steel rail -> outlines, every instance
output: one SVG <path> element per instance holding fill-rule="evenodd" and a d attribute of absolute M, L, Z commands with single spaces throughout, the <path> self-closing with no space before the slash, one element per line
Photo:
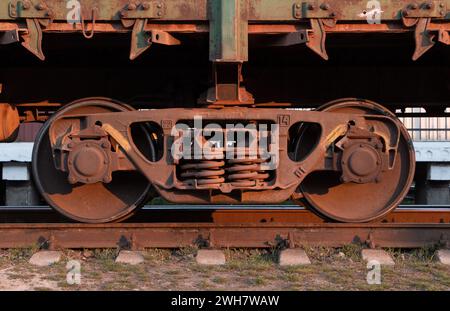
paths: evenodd
<path fill-rule="evenodd" d="M 51 249 L 68 248 L 113 248 L 117 247 L 133 249 L 154 248 L 175 248 L 196 245 L 202 247 L 230 248 L 235 247 L 261 248 L 309 246 L 319 245 L 333 247 L 337 247 L 352 243 L 364 243 L 372 247 L 391 247 L 412 248 L 438 244 L 449 246 L 448 237 L 450 233 L 450 224 L 414 224 L 386 223 L 364 224 L 337 224 L 333 223 L 317 224 L 274 223 L 230 224 L 191 223 L 185 224 L 175 223 L 141 224 L 118 223 L 97 225 L 87 224 L 0 224 L 0 248 L 14 248 L 38 246 Z"/>
<path fill-rule="evenodd" d="M 223 205 L 212 206 L 208 205 L 147 205 L 125 222 L 130 223 L 211 223 L 215 224 L 236 223 L 326 223 L 323 219 L 308 210 L 295 205 L 252 205 L 248 206 L 240 205 L 231 206 Z M 379 221 L 381 223 L 450 223 L 450 206 L 442 205 L 402 205 Z M 67 223 L 71 222 L 45 205 L 37 207 L 6 207 L 0 208 L 0 223 Z"/>
<path fill-rule="evenodd" d="M 391 247 L 412 248 L 438 244 L 448 247 L 450 234 L 450 208 L 443 207 L 427 208 L 422 207 L 399 208 L 378 222 L 359 224 L 327 223 L 307 210 L 297 207 L 270 209 L 238 209 L 196 209 L 196 205 L 184 210 L 180 207 L 157 206 L 152 214 L 152 208 L 148 207 L 125 223 L 95 224 L 67 223 L 0 223 L 0 248 L 42 247 L 51 249 L 68 248 L 123 248 L 138 249 L 158 247 L 163 248 L 175 248 L 193 245 L 218 248 L 235 247 L 262 248 L 303 246 L 308 245 L 318 245 L 336 247 L 351 243 L 362 243 L 374 247 Z M 40 211 L 51 212 L 51 210 L 39 207 Z"/>

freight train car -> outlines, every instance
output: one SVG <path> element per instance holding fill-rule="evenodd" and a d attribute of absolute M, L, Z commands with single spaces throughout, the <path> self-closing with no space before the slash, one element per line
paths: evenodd
<path fill-rule="evenodd" d="M 35 141 L 32 159 L 33 179 L 42 197 L 55 209 L 72 220 L 91 223 L 120 221 L 130 216 L 154 194 L 170 202 L 182 204 L 276 204 L 290 199 L 299 202 L 326 219 L 343 222 L 366 222 L 379 219 L 395 208 L 407 193 L 413 180 L 415 160 L 411 137 L 397 117 L 404 114 L 405 108 L 422 107 L 428 116 L 445 116 L 450 94 L 449 63 L 450 0 L 428 1 L 400 0 L 305 1 L 285 0 L 7 0 L 0 2 L 0 142 L 15 141 L 20 125 L 43 123 Z"/>

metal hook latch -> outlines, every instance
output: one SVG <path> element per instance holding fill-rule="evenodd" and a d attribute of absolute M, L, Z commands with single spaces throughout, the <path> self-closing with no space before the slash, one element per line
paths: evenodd
<path fill-rule="evenodd" d="M 82 32 L 83 36 L 87 39 L 89 39 L 93 38 L 95 31 L 96 19 L 96 15 L 98 11 L 98 9 L 99 8 L 96 7 L 92 8 L 92 28 L 89 34 L 88 34 L 84 19 L 83 14 L 81 14 L 81 22 Z"/>

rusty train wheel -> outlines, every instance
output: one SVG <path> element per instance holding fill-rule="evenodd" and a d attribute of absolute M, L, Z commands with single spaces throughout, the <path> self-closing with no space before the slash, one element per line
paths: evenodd
<path fill-rule="evenodd" d="M 401 135 L 395 165 L 393 169 L 382 173 L 380 181 L 376 183 L 341 183 L 339 173 L 327 171 L 313 172 L 302 183 L 300 187 L 304 195 L 303 203 L 313 211 L 324 217 L 334 221 L 355 223 L 372 221 L 384 216 L 400 204 L 410 188 L 413 178 L 415 167 L 415 156 L 411 139 L 405 127 L 400 123 Z M 380 105 L 369 101 L 356 99 L 342 99 L 326 104 L 318 109 L 322 111 L 389 116 L 396 119 L 395 115 Z M 298 141 L 297 147 L 301 145 L 302 141 Z"/>
<path fill-rule="evenodd" d="M 43 126 L 37 136 L 33 150 L 32 167 L 35 183 L 44 199 L 56 210 L 70 219 L 87 223 L 103 223 L 123 220 L 132 215 L 146 198 L 151 186 L 146 178 L 136 171 L 126 171 L 114 172 L 111 183 L 98 182 L 91 184 L 84 184 L 78 183 L 73 185 L 68 182 L 68 174 L 57 169 L 54 164 L 50 142 L 49 127 L 61 116 L 127 111 L 134 110 L 131 107 L 109 99 L 101 98 L 89 98 L 74 102 L 64 107 L 54 114 Z M 71 120 L 66 120 L 58 125 L 56 131 L 60 133 L 66 131 L 71 125 Z M 134 143 L 138 146 L 147 145 L 150 154 L 155 154 L 150 141 L 143 139 Z M 144 133 L 138 137 L 150 137 Z M 143 127 L 140 131 L 146 131 Z"/>

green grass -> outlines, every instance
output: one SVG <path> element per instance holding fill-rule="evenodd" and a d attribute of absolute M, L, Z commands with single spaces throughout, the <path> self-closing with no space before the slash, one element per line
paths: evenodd
<path fill-rule="evenodd" d="M 40 249 L 36 246 L 29 246 L 31 247 L 23 248 L 15 248 L 9 249 L 7 254 L 7 258 L 12 261 L 28 261 L 34 253 L 35 253 Z"/>

